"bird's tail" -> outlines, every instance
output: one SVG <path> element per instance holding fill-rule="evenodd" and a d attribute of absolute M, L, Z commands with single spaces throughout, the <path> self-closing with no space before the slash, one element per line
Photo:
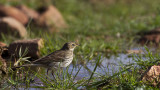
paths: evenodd
<path fill-rule="evenodd" d="M 15 66 L 17 67 L 12 67 L 13 72 L 14 71 L 19 68 L 23 67 L 27 67 L 38 66 L 42 66 L 39 64 L 25 64 L 27 65 Z"/>

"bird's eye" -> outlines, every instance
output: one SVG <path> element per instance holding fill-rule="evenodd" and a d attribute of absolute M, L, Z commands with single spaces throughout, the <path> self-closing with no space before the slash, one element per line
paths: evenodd
<path fill-rule="evenodd" d="M 72 46 L 75 46 L 75 44 L 72 44 Z"/>

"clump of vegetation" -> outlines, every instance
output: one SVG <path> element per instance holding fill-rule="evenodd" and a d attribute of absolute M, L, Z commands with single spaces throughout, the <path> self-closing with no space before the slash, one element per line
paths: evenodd
<path fill-rule="evenodd" d="M 75 55 L 74 60 L 72 66 L 74 68 L 70 69 L 69 67 L 54 74 L 57 78 L 57 82 L 53 81 L 51 76 L 47 76 L 44 68 L 34 70 L 29 68 L 26 71 L 24 67 L 18 70 L 19 73 L 15 73 L 15 71 L 10 70 L 10 74 L 2 86 L 3 86 L 3 89 L 10 88 L 32 88 L 65 89 L 81 89 L 79 88 L 95 89 L 99 88 L 106 89 L 136 89 L 140 88 L 147 89 L 152 89 L 159 88 L 144 84 L 142 81 L 139 80 L 139 79 L 144 71 L 150 66 L 157 64 L 160 61 L 157 61 L 159 58 L 158 54 L 153 54 L 149 51 L 142 56 L 140 55 L 136 55 L 131 57 L 134 62 L 128 65 L 120 65 L 119 71 L 115 71 L 112 75 L 108 74 L 108 73 L 100 75 L 96 74 L 96 69 L 101 65 L 102 61 L 102 57 L 110 57 L 114 54 L 117 55 L 125 50 L 136 47 L 139 47 L 140 45 L 136 43 L 136 42 L 140 36 L 136 34 L 141 31 L 147 31 L 159 26 L 160 24 L 159 6 L 160 2 L 159 0 L 152 1 L 148 0 L 143 1 L 137 0 L 131 1 L 130 3 L 117 1 L 117 2 L 107 5 L 103 4 L 99 2 L 96 6 L 88 1 L 84 0 L 57 0 L 47 4 L 45 5 L 51 4 L 55 5 L 60 11 L 68 24 L 69 28 L 62 29 L 55 33 L 48 33 L 43 29 L 35 27 L 31 23 L 27 25 L 27 29 L 29 33 L 29 38 L 36 38 L 40 37 L 44 39 L 45 43 L 45 47 L 41 49 L 41 56 L 44 56 L 55 50 L 59 49 L 65 42 L 78 40 L 81 46 L 75 50 Z M 16 0 L 20 2 L 12 1 L 9 2 L 5 0 L 1 0 L 0 3 L 4 4 L 15 5 L 25 4 L 32 8 L 36 9 L 45 3 L 38 0 L 32 0 L 26 1 Z M 82 68 L 87 67 L 87 63 L 94 62 L 92 70 L 88 70 L 90 73 L 89 77 L 86 77 L 79 80 L 76 78 Z M 8 44 L 17 39 L 11 36 L 7 36 L 3 35 L 3 36 L 0 40 Z M 27 60 L 28 58 L 22 56 L 19 60 Z M 48 77 L 48 79 L 45 78 Z"/>

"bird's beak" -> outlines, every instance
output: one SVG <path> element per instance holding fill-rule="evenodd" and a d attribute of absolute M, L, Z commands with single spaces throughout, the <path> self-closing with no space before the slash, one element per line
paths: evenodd
<path fill-rule="evenodd" d="M 78 44 L 76 44 L 76 46 L 81 46 Z"/>
<path fill-rule="evenodd" d="M 79 46 L 80 45 L 77 39 L 75 42 L 76 46 Z"/>
<path fill-rule="evenodd" d="M 77 42 L 75 42 L 76 46 L 79 46 L 79 43 Z"/>

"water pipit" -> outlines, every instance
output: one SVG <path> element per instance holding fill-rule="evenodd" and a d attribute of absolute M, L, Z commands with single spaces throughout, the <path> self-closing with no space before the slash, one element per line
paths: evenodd
<path fill-rule="evenodd" d="M 23 67 L 34 66 L 46 67 L 47 69 L 47 74 L 48 76 L 48 71 L 51 70 L 52 70 L 52 75 L 53 73 L 53 71 L 58 69 L 59 67 L 61 68 L 66 67 L 72 62 L 73 58 L 73 52 L 76 46 L 78 46 L 78 44 L 74 42 L 68 42 L 67 44 L 66 42 L 60 50 L 57 50 L 48 55 L 36 60 L 32 62 L 31 63 L 33 64 L 28 64 L 16 67 L 15 68 Z"/>

